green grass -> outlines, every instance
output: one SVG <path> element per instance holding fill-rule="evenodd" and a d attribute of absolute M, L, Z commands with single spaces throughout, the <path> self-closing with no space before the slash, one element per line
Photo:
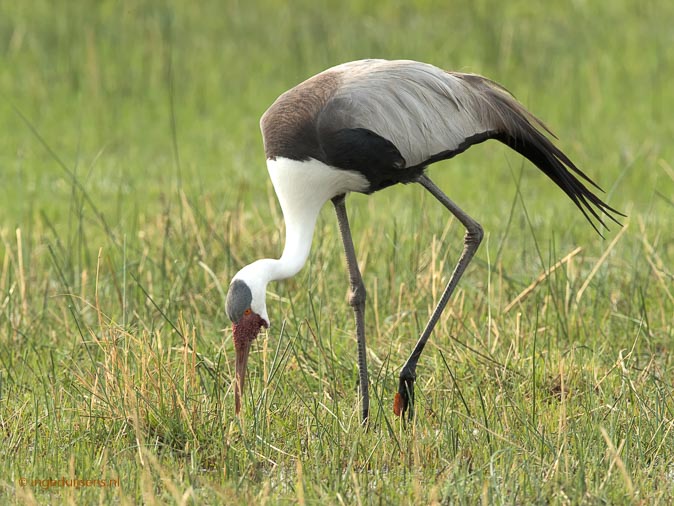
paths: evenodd
<path fill-rule="evenodd" d="M 432 2 L 172 2 L 32 2 L 0 3 L 0 503 L 174 503 L 425 504 L 429 503 L 668 504 L 674 500 L 674 268 L 674 126 L 669 116 L 674 107 L 674 8 L 663 2 Z M 361 430 L 358 418 L 356 349 L 345 268 L 334 216 L 328 205 L 319 218 L 310 261 L 296 278 L 269 286 L 270 330 L 253 346 L 242 418 L 233 416 L 233 345 L 223 299 L 230 276 L 257 257 L 280 255 L 284 226 L 265 168 L 257 119 L 279 93 L 316 72 L 340 62 L 365 57 L 414 58 L 447 68 L 482 73 L 503 84 L 556 131 L 565 152 L 605 188 L 607 202 L 630 216 L 600 239 L 559 189 L 527 162 L 496 143 L 487 143 L 430 170 L 431 177 L 484 226 L 486 237 L 419 363 L 416 419 L 406 427 L 391 413 L 398 373 L 461 251 L 462 228 L 418 186 L 401 186 L 367 197 L 353 194 L 347 202 L 369 297 L 366 318 L 373 406 L 369 431 Z M 64 478 L 105 482 L 64 486 L 47 482 Z"/>

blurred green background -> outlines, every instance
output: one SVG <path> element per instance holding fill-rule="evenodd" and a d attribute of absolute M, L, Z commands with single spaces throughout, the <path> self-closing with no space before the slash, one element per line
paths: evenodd
<path fill-rule="evenodd" d="M 505 85 L 562 138 L 562 147 L 609 191 L 623 173 L 617 203 L 651 203 L 654 188 L 671 182 L 657 162 L 672 159 L 666 140 L 674 137 L 667 113 L 674 92 L 669 84 L 674 48 L 669 9 L 661 2 L 560 2 L 543 6 L 522 2 L 250 2 L 64 2 L 56 7 L 49 2 L 3 2 L 0 89 L 3 95 L 0 192 L 8 219 L 17 224 L 37 208 L 61 211 L 71 189 L 69 179 L 37 145 L 31 132 L 23 126 L 11 106 L 19 107 L 62 160 L 76 172 L 93 196 L 113 206 L 123 194 L 128 204 L 143 196 L 143 209 L 152 209 L 160 196 L 180 184 L 189 192 L 207 191 L 220 196 L 242 182 L 255 183 L 266 176 L 257 119 L 281 92 L 319 71 L 344 61 L 369 57 L 419 59 L 453 70 L 481 73 Z M 461 171 L 466 164 L 478 166 L 475 158 L 454 164 L 453 186 L 467 178 L 467 194 L 485 194 L 479 189 L 496 190 L 489 182 L 510 183 L 507 170 L 474 180 Z M 478 159 L 504 158 L 482 150 Z M 173 127 L 180 159 L 175 156 Z"/>
<path fill-rule="evenodd" d="M 17 504 L 52 502 L 185 503 L 476 503 L 669 503 L 674 496 L 671 428 L 674 417 L 672 375 L 674 228 L 674 3 L 654 0 L 601 2 L 403 1 L 14 1 L 0 1 L 0 494 Z M 322 212 L 308 266 L 294 279 L 268 288 L 272 328 L 251 357 L 250 386 L 243 422 L 232 415 L 231 337 L 221 298 L 235 270 L 261 256 L 280 255 L 284 228 L 266 171 L 258 119 L 280 93 L 321 70 L 346 61 L 370 57 L 417 59 L 448 69 L 482 74 L 502 84 L 555 132 L 565 153 L 604 189 L 606 202 L 627 214 L 625 234 L 615 225 L 602 241 L 561 191 L 532 165 L 493 141 L 429 170 L 441 188 L 484 226 L 487 236 L 419 367 L 419 418 L 407 429 L 389 413 L 398 373 L 461 246 L 462 230 L 417 187 L 401 186 L 367 197 L 354 194 L 347 200 L 369 296 L 367 328 L 373 389 L 373 420 L 370 433 L 358 429 L 355 354 L 351 310 L 346 303 L 347 280 L 332 210 Z M 82 478 L 119 478 L 120 488 L 48 489 L 19 481 L 74 474 Z M 584 251 L 542 281 L 512 312 L 504 309 L 544 271 L 580 245 Z"/>

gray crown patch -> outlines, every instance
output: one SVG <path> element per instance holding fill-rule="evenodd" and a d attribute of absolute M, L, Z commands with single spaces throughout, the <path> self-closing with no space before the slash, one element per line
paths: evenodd
<path fill-rule="evenodd" d="M 237 323 L 243 315 L 244 311 L 250 307 L 252 300 L 252 294 L 250 289 L 244 281 L 240 280 L 234 280 L 230 285 L 226 301 L 226 311 L 230 319 L 233 323 Z"/>

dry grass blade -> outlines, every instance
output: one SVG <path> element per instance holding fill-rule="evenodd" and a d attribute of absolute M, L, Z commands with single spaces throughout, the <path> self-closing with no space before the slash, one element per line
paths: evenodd
<path fill-rule="evenodd" d="M 623 479 L 628 492 L 630 496 L 634 494 L 634 488 L 632 480 L 623 460 L 620 456 L 624 446 L 625 440 L 622 441 L 617 449 L 604 427 L 600 427 L 601 434 L 605 441 L 607 446 L 607 450 L 610 456 L 610 462 L 609 469 L 607 472 L 607 480 L 614 465 L 617 466 Z"/>
<path fill-rule="evenodd" d="M 576 295 L 576 303 L 579 303 L 585 291 L 589 285 L 591 281 L 598 271 L 600 267 L 604 264 L 610 253 L 614 247 L 620 239 L 625 233 L 629 227 L 627 223 L 614 238 L 609 245 L 602 255 L 596 263 Z"/>
<path fill-rule="evenodd" d="M 557 269 L 568 262 L 579 253 L 582 251 L 582 247 L 577 247 L 547 270 L 545 271 L 533 282 L 508 304 L 503 311 L 504 314 L 509 312 L 513 307 L 527 297 L 530 293 L 534 291 L 537 286 L 546 279 Z"/>
<path fill-rule="evenodd" d="M 643 245 L 648 254 L 646 259 L 656 277 L 661 285 L 662 289 L 672 303 L 674 303 L 674 296 L 670 290 L 674 276 L 669 272 L 667 270 L 664 263 L 658 254 L 655 247 L 648 241 L 645 224 L 640 219 L 640 231 Z"/>

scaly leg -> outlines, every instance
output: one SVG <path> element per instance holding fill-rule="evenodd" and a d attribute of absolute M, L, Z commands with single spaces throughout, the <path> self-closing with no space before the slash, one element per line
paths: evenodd
<path fill-rule="evenodd" d="M 415 347 L 402 369 L 399 376 L 399 389 L 394 402 L 394 411 L 396 415 L 401 416 L 409 409 L 409 419 L 413 419 L 414 389 L 417 363 L 434 327 L 456 287 L 459 280 L 473 257 L 483 238 L 483 228 L 455 204 L 423 173 L 417 181 L 448 209 L 464 226 L 467 230 L 464 239 L 464 248 L 460 258 L 442 295 Z"/>
<path fill-rule="evenodd" d="M 359 387 L 362 405 L 362 423 L 366 426 L 369 414 L 369 387 L 367 367 L 364 316 L 366 297 L 366 292 L 358 265 L 345 206 L 345 195 L 338 195 L 332 199 L 336 214 L 344 248 L 349 276 L 351 292 L 348 303 L 352 306 L 355 315 L 358 350 L 359 382 Z"/>

